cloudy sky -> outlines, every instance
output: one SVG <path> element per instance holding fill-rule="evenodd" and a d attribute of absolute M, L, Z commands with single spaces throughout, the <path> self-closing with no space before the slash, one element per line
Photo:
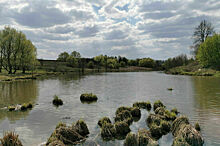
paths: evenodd
<path fill-rule="evenodd" d="M 64 51 L 71 52 L 74 50 L 79 51 L 83 57 L 90 57 L 102 54 L 116 56 L 120 55 L 130 58 L 134 58 L 151 57 L 155 59 L 166 59 L 183 53 L 190 54 L 189 46 L 192 45 L 192 36 L 194 28 L 199 24 L 201 20 L 205 19 L 211 22 L 214 26 L 216 31 L 220 32 L 220 0 L 0 0 L 0 29 L 3 29 L 5 25 L 8 25 L 22 31 L 26 34 L 27 38 L 31 40 L 38 49 L 38 58 L 49 59 L 56 59 L 58 54 Z"/>

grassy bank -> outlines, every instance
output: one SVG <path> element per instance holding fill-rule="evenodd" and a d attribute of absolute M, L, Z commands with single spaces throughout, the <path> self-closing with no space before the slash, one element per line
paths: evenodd
<path fill-rule="evenodd" d="M 199 76 L 213 76 L 220 77 L 220 71 L 218 71 L 214 69 L 208 68 L 204 68 L 196 62 L 195 61 L 187 65 L 183 66 L 181 66 L 169 69 L 170 70 L 165 71 L 165 73 L 169 74 L 178 75 L 182 75 Z"/>
<path fill-rule="evenodd" d="M 68 67 L 64 65 L 61 65 L 54 67 L 53 64 L 45 66 L 42 67 L 38 66 L 38 69 L 33 72 L 27 71 L 24 75 L 21 71 L 17 71 L 17 73 L 15 74 L 8 74 L 4 69 L 2 73 L 0 73 L 0 82 L 6 82 L 22 80 L 34 79 L 47 77 L 50 76 L 57 76 L 61 74 L 70 73 L 75 73 L 86 74 L 100 72 L 106 72 L 106 70 L 103 68 L 99 69 L 93 69 L 85 68 L 84 67 L 83 72 L 81 68 L 76 68 Z M 148 71 L 152 71 L 152 69 L 151 68 L 137 67 L 132 66 L 128 67 L 125 67 L 117 69 L 107 69 L 107 73 L 108 72 L 129 72 Z"/>

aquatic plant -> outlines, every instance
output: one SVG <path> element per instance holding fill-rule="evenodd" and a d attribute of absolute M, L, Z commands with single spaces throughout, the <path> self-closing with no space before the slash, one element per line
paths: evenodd
<path fill-rule="evenodd" d="M 129 132 L 131 133 L 128 133 L 126 137 L 124 142 L 124 146 L 138 146 L 138 144 L 137 137 L 135 133 Z"/>
<path fill-rule="evenodd" d="M 167 88 L 167 90 L 171 91 L 175 89 L 172 88 Z"/>
<path fill-rule="evenodd" d="M 173 121 L 171 130 L 173 135 L 175 138 L 173 143 L 175 144 L 178 143 L 181 139 L 181 142 L 185 142 L 190 145 L 202 146 L 204 144 L 204 140 L 199 132 L 190 124 L 188 118 L 184 116 L 180 116 L 182 117 L 175 118 L 177 119 Z"/>
<path fill-rule="evenodd" d="M 157 100 L 156 102 L 155 100 L 153 107 L 154 111 L 159 107 L 165 107 L 163 103 L 159 100 Z"/>
<path fill-rule="evenodd" d="M 159 146 L 157 141 L 154 140 L 151 136 L 150 130 L 149 132 L 147 129 L 139 129 L 138 132 L 137 136 L 138 146 L 145 146 L 149 145 L 154 146 Z"/>
<path fill-rule="evenodd" d="M 51 135 L 46 144 L 48 146 L 48 145 L 57 144 L 57 143 L 61 145 L 74 145 L 81 142 L 81 141 L 85 139 L 85 136 L 89 134 L 89 132 L 88 128 L 86 124 L 83 120 L 78 120 L 74 126 L 74 124 L 71 126 L 67 126 L 65 123 L 59 122 L 54 131 Z"/>
<path fill-rule="evenodd" d="M 4 135 L 2 139 L 0 137 L 1 145 L 2 146 L 23 146 L 21 142 L 18 138 L 18 135 L 13 132 L 8 132 L 4 133 Z"/>
<path fill-rule="evenodd" d="M 85 136 L 89 134 L 89 131 L 87 125 L 84 120 L 81 119 L 77 121 L 75 125 L 76 132 L 78 132 L 81 136 Z"/>
<path fill-rule="evenodd" d="M 120 121 L 125 121 L 129 126 L 133 121 L 133 119 L 130 111 L 126 110 L 122 111 L 116 115 L 115 120 L 115 122 Z"/>
<path fill-rule="evenodd" d="M 15 110 L 15 106 L 8 106 L 8 110 L 10 111 L 14 111 Z"/>
<path fill-rule="evenodd" d="M 165 135 L 170 132 L 171 128 L 171 124 L 167 121 L 163 120 L 160 122 L 161 130 L 162 134 Z"/>
<path fill-rule="evenodd" d="M 101 137 L 105 140 L 111 140 L 115 138 L 116 134 L 116 130 L 114 126 L 115 125 L 113 125 L 110 123 L 105 122 L 102 124 L 101 133 Z"/>
<path fill-rule="evenodd" d="M 117 122 L 113 125 L 115 126 L 116 134 L 119 136 L 125 136 L 131 131 L 128 124 L 126 122 L 122 121 L 118 122 Z"/>
<path fill-rule="evenodd" d="M 181 125 L 185 124 L 189 124 L 189 120 L 188 117 L 184 116 L 181 116 L 177 118 L 172 122 L 171 130 L 173 135 L 176 136 L 178 133 L 181 127 Z"/>
<path fill-rule="evenodd" d="M 111 122 L 110 118 L 106 117 L 104 117 L 98 121 L 98 125 L 101 127 L 103 126 L 101 125 L 105 122 L 107 123 L 111 123 Z"/>
<path fill-rule="evenodd" d="M 63 101 L 56 95 L 54 95 L 53 104 L 56 106 L 63 105 Z"/>
<path fill-rule="evenodd" d="M 25 102 L 23 105 L 22 103 L 20 110 L 22 111 L 26 111 L 27 110 L 27 106 L 28 106 Z"/>
<path fill-rule="evenodd" d="M 130 111 L 133 118 L 141 117 L 141 112 L 139 108 L 135 107 L 133 107 L 133 109 L 132 107 Z"/>
<path fill-rule="evenodd" d="M 177 116 L 179 112 L 178 112 L 177 108 L 173 108 L 172 110 L 171 108 L 171 112 L 175 113 Z"/>
<path fill-rule="evenodd" d="M 85 94 L 81 94 L 80 99 L 82 101 L 97 101 L 98 100 L 97 96 L 91 93 L 83 93 Z"/>
<path fill-rule="evenodd" d="M 29 109 L 33 108 L 33 104 L 32 103 L 28 103 L 27 106 L 28 110 Z"/>
<path fill-rule="evenodd" d="M 151 104 L 148 100 L 148 102 L 137 102 L 133 104 L 133 107 L 136 107 L 144 109 L 151 110 Z"/>
<path fill-rule="evenodd" d="M 200 126 L 198 122 L 196 122 L 194 126 L 197 131 L 201 131 L 201 130 Z"/>

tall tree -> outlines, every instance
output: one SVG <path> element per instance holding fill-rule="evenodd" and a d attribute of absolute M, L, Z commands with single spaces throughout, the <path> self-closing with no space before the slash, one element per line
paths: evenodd
<path fill-rule="evenodd" d="M 4 28 L 4 29 L 0 31 L 0 47 L 1 57 L 0 55 L 1 60 L 0 64 L 9 74 L 16 73 L 17 69 L 22 68 L 24 68 L 24 61 L 25 63 L 25 69 L 27 69 L 27 66 L 30 67 L 33 61 L 36 61 L 36 49 L 32 43 L 30 42 L 32 41 L 27 41 L 25 35 L 21 32 L 19 32 L 13 28 L 7 27 Z"/>
<path fill-rule="evenodd" d="M 75 51 L 73 51 L 70 55 L 75 58 L 81 58 L 81 56 L 79 52 Z"/>
<path fill-rule="evenodd" d="M 69 54 L 66 52 L 62 52 L 64 53 L 60 53 L 57 59 L 57 60 L 61 61 L 66 62 L 68 57 L 69 57 Z"/>
<path fill-rule="evenodd" d="M 196 55 L 198 51 L 198 49 L 201 43 L 203 43 L 207 38 L 207 37 L 211 36 L 215 33 L 214 28 L 211 23 L 205 20 L 202 20 L 200 23 L 195 29 L 193 36 L 194 39 L 193 46 L 190 47 L 194 50 L 193 51 L 194 55 Z"/>

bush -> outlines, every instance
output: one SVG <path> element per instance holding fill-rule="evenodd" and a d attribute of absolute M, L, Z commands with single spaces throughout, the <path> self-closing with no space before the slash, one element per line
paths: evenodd
<path fill-rule="evenodd" d="M 197 54 L 196 57 L 201 65 L 205 67 L 213 67 L 219 69 L 220 67 L 220 34 L 215 34 L 214 36 L 210 37 L 207 38 L 204 43 L 203 42 L 200 46 Z"/>
<path fill-rule="evenodd" d="M 4 133 L 4 135 L 2 139 L 0 137 L 1 145 L 2 146 L 23 146 L 21 142 L 18 138 L 18 135 L 13 132 L 8 132 Z"/>
<path fill-rule="evenodd" d="M 63 105 L 63 101 L 60 99 L 59 98 L 57 95 L 55 95 L 53 100 L 53 104 L 56 106 Z"/>

